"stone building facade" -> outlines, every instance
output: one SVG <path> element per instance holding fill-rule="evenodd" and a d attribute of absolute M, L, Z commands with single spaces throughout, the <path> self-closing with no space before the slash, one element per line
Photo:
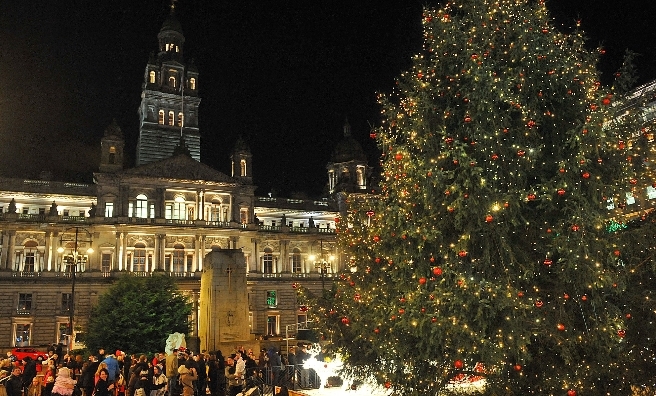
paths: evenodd
<path fill-rule="evenodd" d="M 318 292 L 343 268 L 345 261 L 335 243 L 335 219 L 339 216 L 337 195 L 354 191 L 364 192 L 367 187 L 367 164 L 356 141 L 345 133 L 348 143 L 338 146 L 328 169 L 333 196 L 317 200 L 305 200 L 255 196 L 252 171 L 252 157 L 248 145 L 239 139 L 231 154 L 232 174 L 226 175 L 200 162 L 200 134 L 198 128 L 198 70 L 185 64 L 182 54 L 184 38 L 179 24 L 172 13 L 159 32 L 159 54 L 147 63 L 139 111 L 140 125 L 136 168 L 124 168 L 124 134 L 115 122 L 106 129 L 101 142 L 101 160 L 92 185 L 59 181 L 0 178 L 0 297 L 5 303 L 0 305 L 0 348 L 68 342 L 71 332 L 69 324 L 72 319 L 75 338 L 80 344 L 92 307 L 104 291 L 125 272 L 146 277 L 156 272 L 175 277 L 180 288 L 194 305 L 191 337 L 198 336 L 198 315 L 200 308 L 200 282 L 205 255 L 215 249 L 240 249 L 245 257 L 249 312 L 249 332 L 254 338 L 279 337 L 294 333 L 306 320 L 305 312 L 297 305 L 293 284 L 298 282 Z M 357 178 L 335 176 L 346 167 L 358 174 Z"/>

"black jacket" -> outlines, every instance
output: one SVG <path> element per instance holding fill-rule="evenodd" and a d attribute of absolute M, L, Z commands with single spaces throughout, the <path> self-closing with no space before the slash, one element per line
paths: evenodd
<path fill-rule="evenodd" d="M 7 393 L 8 396 L 21 396 L 23 388 L 22 384 L 22 380 L 20 376 L 11 375 L 8 380 L 4 382 Z"/>

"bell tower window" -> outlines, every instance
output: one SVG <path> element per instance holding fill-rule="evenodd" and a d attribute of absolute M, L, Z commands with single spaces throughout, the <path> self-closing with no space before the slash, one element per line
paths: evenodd
<path fill-rule="evenodd" d="M 240 176 L 244 177 L 247 176 L 246 167 L 246 160 L 242 159 L 240 162 Z"/>
<path fill-rule="evenodd" d="M 196 79 L 194 78 L 190 78 L 189 82 L 189 86 L 191 90 L 196 90 Z"/>
<path fill-rule="evenodd" d="M 184 113 L 180 112 L 178 114 L 177 126 L 183 126 L 183 114 Z"/>
<path fill-rule="evenodd" d="M 158 123 L 162 125 L 164 124 L 164 110 L 159 110 L 159 119 Z"/>
<path fill-rule="evenodd" d="M 168 125 L 174 125 L 174 113 L 173 111 L 169 111 L 168 116 Z"/>
<path fill-rule="evenodd" d="M 170 88 L 176 88 L 176 83 L 177 85 L 176 78 L 174 75 L 170 75 L 168 80 Z M 175 72 L 173 71 L 169 72 L 172 74 Z"/>
<path fill-rule="evenodd" d="M 115 146 L 111 146 L 109 149 L 108 163 L 110 164 L 114 164 L 115 162 L 116 151 L 116 147 Z"/>
<path fill-rule="evenodd" d="M 153 84 L 154 82 L 155 84 L 155 77 L 156 79 L 155 71 L 150 71 L 149 74 L 149 83 Z"/>

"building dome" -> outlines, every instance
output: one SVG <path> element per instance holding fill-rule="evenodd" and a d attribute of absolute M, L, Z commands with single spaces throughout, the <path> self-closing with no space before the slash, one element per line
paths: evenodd
<path fill-rule="evenodd" d="M 367 158 L 361 145 L 351 135 L 351 129 L 347 120 L 344 126 L 344 138 L 338 143 L 333 151 L 331 158 L 331 162 L 336 163 L 348 162 L 353 160 L 366 162 Z"/>
<path fill-rule="evenodd" d="M 173 11 L 172 10 L 164 22 L 161 29 L 160 28 L 160 32 L 171 31 L 177 32 L 183 35 L 182 26 L 175 16 Z"/>

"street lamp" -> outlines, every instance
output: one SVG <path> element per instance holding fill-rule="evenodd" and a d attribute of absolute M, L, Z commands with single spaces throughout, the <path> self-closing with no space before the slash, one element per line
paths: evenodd
<path fill-rule="evenodd" d="M 85 254 L 92 254 L 93 250 L 91 246 L 92 242 L 92 233 L 85 229 L 78 227 L 74 227 L 64 230 L 60 238 L 60 245 L 57 250 L 59 254 L 63 254 L 66 248 L 63 246 L 63 242 L 74 242 L 71 254 L 64 256 L 63 259 L 66 264 L 66 268 L 70 269 L 71 283 L 71 294 L 69 302 L 69 343 L 68 348 L 69 354 L 74 346 L 74 339 L 75 335 L 74 328 L 74 298 L 76 279 L 76 272 L 78 264 L 85 264 L 87 260 L 86 255 L 79 255 L 78 248 L 78 242 L 87 242 L 90 244 Z M 66 239 L 64 236 L 66 232 L 73 229 L 75 230 L 74 239 Z M 80 239 L 79 235 L 80 231 L 84 231 L 87 236 L 87 239 Z"/>

